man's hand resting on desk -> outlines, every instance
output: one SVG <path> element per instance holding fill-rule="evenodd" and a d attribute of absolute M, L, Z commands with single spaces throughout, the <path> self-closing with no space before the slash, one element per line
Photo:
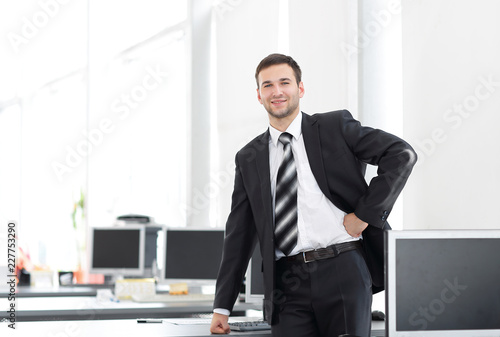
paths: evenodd
<path fill-rule="evenodd" d="M 212 319 L 211 325 L 210 328 L 210 332 L 214 334 L 227 334 L 230 332 L 230 328 L 228 324 L 228 320 L 229 316 L 221 314 L 215 313 L 214 312 Z"/>
<path fill-rule="evenodd" d="M 362 232 L 368 225 L 369 224 L 365 222 L 358 218 L 354 213 L 350 213 L 350 214 L 345 215 L 343 223 L 346 230 L 349 235 L 356 238 L 361 236 Z"/>

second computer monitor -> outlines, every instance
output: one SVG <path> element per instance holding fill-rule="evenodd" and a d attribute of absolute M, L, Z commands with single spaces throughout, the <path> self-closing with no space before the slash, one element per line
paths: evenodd
<path fill-rule="evenodd" d="M 224 233 L 224 229 L 198 228 L 167 228 L 164 232 L 164 247 L 163 257 L 162 280 L 165 283 L 185 282 L 189 284 L 215 284 L 222 256 Z"/>
<path fill-rule="evenodd" d="M 249 303 L 262 303 L 264 296 L 264 284 L 262 268 L 262 258 L 259 243 L 257 243 L 248 267 L 246 276 L 245 291 L 245 301 Z"/>

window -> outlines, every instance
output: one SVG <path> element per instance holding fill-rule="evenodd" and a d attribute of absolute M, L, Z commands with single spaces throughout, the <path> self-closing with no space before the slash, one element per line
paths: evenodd
<path fill-rule="evenodd" d="M 15 70 L 0 79 L 0 88 L 14 87 L 16 100 L 0 96 L 0 156 L 9 159 L 9 165 L 0 168 L 0 209 L 5 210 L 2 215 L 19 221 L 19 244 L 28 251 L 34 263 L 56 270 L 77 268 L 82 252 L 75 243 L 85 236 L 87 226 L 111 226 L 118 215 L 129 213 L 140 213 L 154 217 L 159 224 L 186 221 L 179 204 L 185 203 L 188 121 L 187 101 L 188 91 L 186 76 L 188 72 L 187 1 L 140 0 L 116 1 L 82 1 L 49 8 L 38 3 L 31 6 L 19 4 L 0 11 L 9 14 L 2 29 L 7 38 L 3 49 Z M 83 210 L 78 209 L 74 225 L 72 217 L 74 206 L 83 193 L 85 204 L 85 216 L 82 221 Z M 22 26 L 27 22 L 34 27 L 32 36 L 25 36 L 29 29 Z"/>

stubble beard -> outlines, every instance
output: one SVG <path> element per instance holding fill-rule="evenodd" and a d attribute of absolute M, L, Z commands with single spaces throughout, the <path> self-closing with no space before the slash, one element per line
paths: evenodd
<path fill-rule="evenodd" d="M 287 117 L 293 114 L 297 108 L 298 106 L 298 102 L 292 102 L 293 104 L 287 107 L 286 110 L 273 111 L 272 107 L 270 105 L 265 107 L 268 113 L 268 114 L 277 119 L 282 119 Z"/>

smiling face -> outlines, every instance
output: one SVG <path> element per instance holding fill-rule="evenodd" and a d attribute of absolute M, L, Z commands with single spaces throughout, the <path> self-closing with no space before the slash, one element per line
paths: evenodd
<path fill-rule="evenodd" d="M 259 88 L 257 89 L 258 99 L 261 104 L 263 104 L 268 113 L 271 124 L 278 129 L 275 125 L 288 126 L 299 113 L 299 102 L 304 94 L 303 82 L 297 83 L 293 70 L 288 64 L 277 64 L 264 69 L 259 73 L 258 78 Z"/>

